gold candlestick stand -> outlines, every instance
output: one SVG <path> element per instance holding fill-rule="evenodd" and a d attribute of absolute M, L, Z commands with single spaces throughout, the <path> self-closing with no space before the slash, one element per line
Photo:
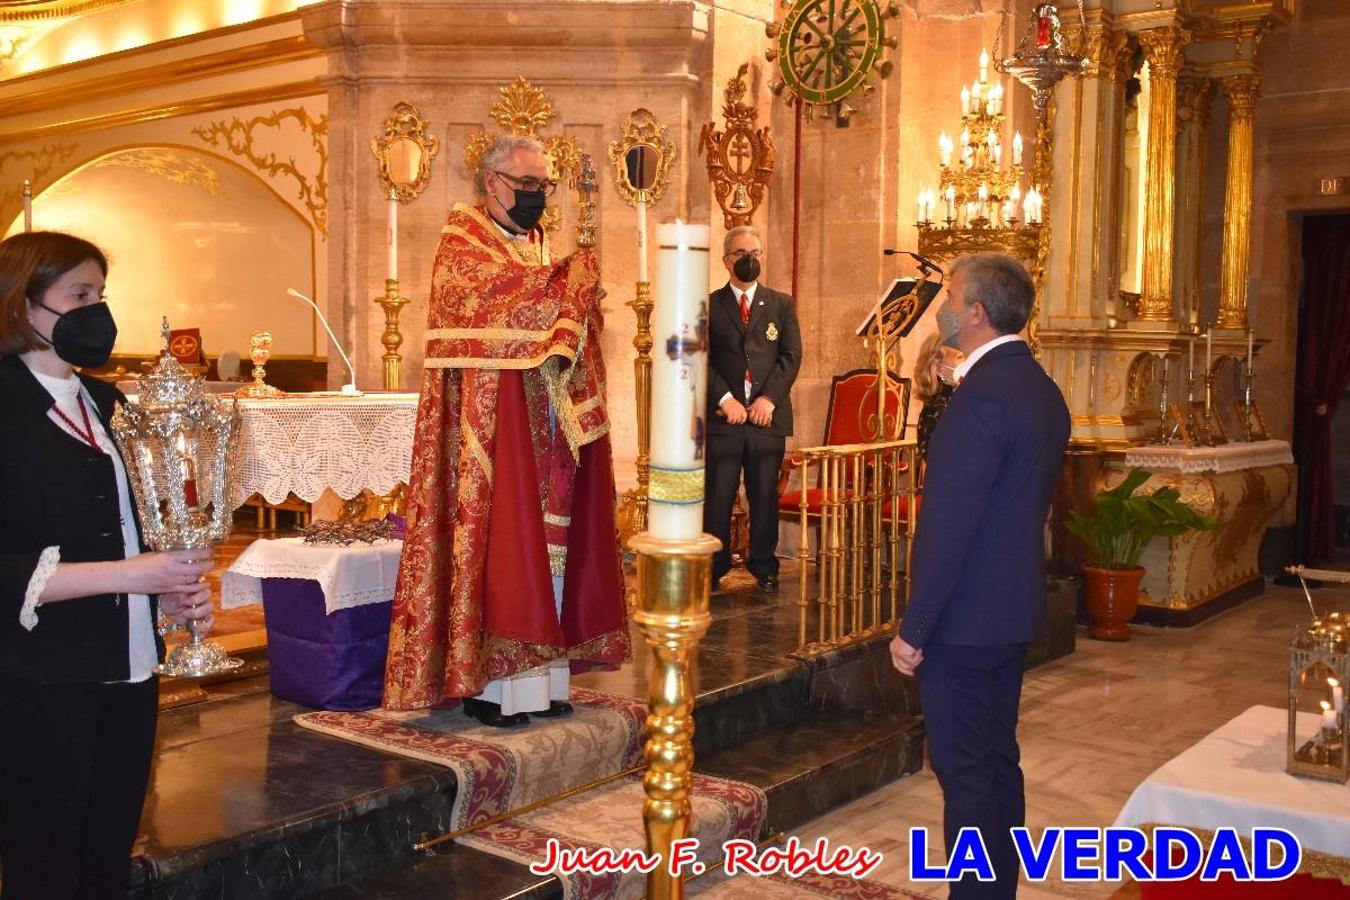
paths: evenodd
<path fill-rule="evenodd" d="M 397 279 L 386 279 L 384 295 L 376 297 L 375 302 L 383 308 L 385 315 L 385 327 L 381 340 L 386 351 L 383 357 L 384 369 L 384 390 L 396 391 L 401 388 L 401 368 L 402 358 L 398 351 L 403 341 L 399 325 L 401 309 L 410 301 L 399 294 L 399 283 Z"/>
<path fill-rule="evenodd" d="M 634 310 L 637 320 L 637 330 L 632 342 L 637 353 L 634 362 L 638 449 L 636 461 L 637 486 L 624 493 L 619 506 L 618 516 L 620 530 L 625 544 L 634 535 L 646 530 L 648 523 L 648 495 L 650 476 L 650 427 L 652 348 L 651 317 L 654 305 L 651 296 L 651 282 L 637 281 L 635 288 L 635 298 L 625 304 Z"/>
<path fill-rule="evenodd" d="M 694 656 L 699 641 L 710 625 L 709 601 L 712 557 L 722 544 L 708 533 L 686 540 L 664 540 L 643 532 L 629 542 L 636 554 L 639 607 L 633 618 L 651 647 L 647 728 L 644 818 L 648 852 L 660 856 L 662 863 L 647 876 L 647 900 L 681 900 L 684 886 L 680 876 L 669 872 L 669 854 L 672 843 L 689 835 L 694 758 L 693 746 L 695 689 Z"/>

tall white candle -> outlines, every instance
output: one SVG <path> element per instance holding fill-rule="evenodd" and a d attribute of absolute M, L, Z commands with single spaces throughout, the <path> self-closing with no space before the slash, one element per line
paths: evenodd
<path fill-rule="evenodd" d="M 1335 712 L 1338 716 L 1343 712 L 1344 706 L 1344 688 L 1340 685 L 1339 680 L 1330 676 L 1327 680 L 1328 685 L 1331 690 L 1332 702 Z"/>
<path fill-rule="evenodd" d="M 1252 368 L 1254 348 L 1254 331 L 1248 328 L 1247 339 L 1247 371 L 1250 372 Z"/>
<path fill-rule="evenodd" d="M 1210 371 L 1212 362 L 1212 329 L 1207 329 L 1206 334 L 1205 372 L 1208 373 Z"/>
<path fill-rule="evenodd" d="M 1322 713 L 1322 728 L 1333 733 L 1338 730 L 1338 718 L 1336 713 L 1331 707 L 1329 701 L 1320 701 L 1320 705 Z"/>
<path fill-rule="evenodd" d="M 690 539 L 702 534 L 704 485 L 704 442 L 708 426 L 705 420 L 710 226 L 676 222 L 657 226 L 657 252 L 652 331 L 654 340 L 651 410 L 651 473 L 649 493 L 649 531 L 653 537 L 668 539 Z"/>
<path fill-rule="evenodd" d="M 24 179 L 22 194 L 23 204 L 24 232 L 30 232 L 33 230 L 32 198 L 31 180 Z"/>
<path fill-rule="evenodd" d="M 1188 341 L 1188 360 L 1187 377 L 1188 381 L 1192 379 L 1194 375 L 1194 359 L 1195 339 L 1193 335 Z"/>
<path fill-rule="evenodd" d="M 640 199 L 636 204 L 637 220 L 638 270 L 637 281 L 642 282 L 649 282 L 648 272 L 647 222 L 646 209 L 646 202 Z"/>
<path fill-rule="evenodd" d="M 389 207 L 388 218 L 387 249 L 387 278 L 391 280 L 398 280 L 397 230 L 398 208 L 399 200 L 391 195 L 388 202 Z"/>

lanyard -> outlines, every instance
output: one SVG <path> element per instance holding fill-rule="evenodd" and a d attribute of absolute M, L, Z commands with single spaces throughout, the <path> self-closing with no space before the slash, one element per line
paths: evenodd
<path fill-rule="evenodd" d="M 57 416 L 81 439 L 97 452 L 103 452 L 98 444 L 81 394 L 77 394 L 76 396 L 84 426 L 83 430 L 68 416 L 60 409 L 59 405 L 54 405 L 53 409 Z"/>

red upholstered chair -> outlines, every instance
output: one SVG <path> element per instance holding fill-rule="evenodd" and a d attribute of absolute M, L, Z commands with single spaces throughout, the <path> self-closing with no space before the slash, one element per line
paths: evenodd
<path fill-rule="evenodd" d="M 876 369 L 857 369 L 834 377 L 831 388 L 825 423 L 823 445 L 843 445 L 869 442 L 869 421 L 875 418 L 877 406 L 876 388 L 877 380 Z M 791 473 L 802 466 L 802 457 L 789 453 L 784 460 L 779 476 L 779 520 L 800 524 L 801 519 L 801 489 L 787 490 Z M 904 439 L 911 388 L 910 379 L 890 374 L 887 384 L 886 412 L 888 417 L 896 416 L 901 425 L 897 439 Z M 810 487 L 803 485 L 807 492 L 807 521 L 819 530 L 818 525 L 824 493 L 820 484 L 820 471 L 817 467 L 816 484 Z M 900 514 L 902 522 L 908 519 L 905 498 L 901 498 Z M 844 486 L 844 498 L 852 497 L 851 476 Z M 884 508 L 884 519 L 890 520 L 890 508 Z"/>

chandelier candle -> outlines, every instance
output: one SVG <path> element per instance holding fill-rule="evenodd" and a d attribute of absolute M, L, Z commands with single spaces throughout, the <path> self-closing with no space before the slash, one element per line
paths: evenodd
<path fill-rule="evenodd" d="M 652 425 L 652 451 L 649 493 L 649 531 L 652 537 L 664 539 L 696 539 L 702 534 L 704 487 L 705 392 L 708 342 L 709 226 L 678 222 L 658 226 L 653 322 Z"/>

